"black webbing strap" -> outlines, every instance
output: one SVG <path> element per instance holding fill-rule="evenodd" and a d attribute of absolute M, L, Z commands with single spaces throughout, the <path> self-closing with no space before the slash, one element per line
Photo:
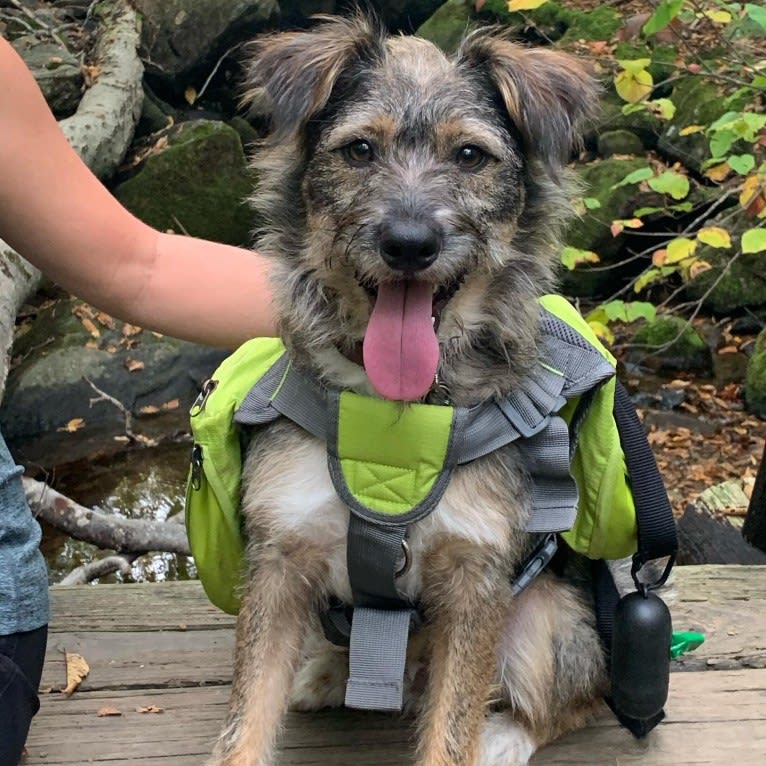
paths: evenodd
<path fill-rule="evenodd" d="M 636 511 L 637 533 L 637 551 L 634 555 L 633 574 L 637 587 L 644 590 L 660 587 L 667 578 L 673 565 L 677 548 L 676 527 L 667 493 L 654 456 L 630 397 L 621 383 L 616 381 L 614 413 L 629 475 Z M 597 627 L 607 658 L 610 663 L 614 616 L 620 597 L 612 576 L 605 561 L 594 561 L 593 576 Z M 639 739 L 649 733 L 664 717 L 663 710 L 647 721 L 625 716 L 608 697 L 606 701 L 622 725 Z M 647 561 L 668 557 L 668 565 L 657 583 L 645 584 L 638 580 L 638 572 Z"/>
<path fill-rule="evenodd" d="M 614 413 L 630 479 L 636 509 L 637 529 L 637 551 L 634 558 L 639 567 L 651 560 L 671 556 L 671 565 L 678 548 L 675 522 L 665 487 L 643 427 L 627 392 L 618 380 L 615 392 Z M 663 577 L 663 583 L 670 571 L 669 566 Z"/>

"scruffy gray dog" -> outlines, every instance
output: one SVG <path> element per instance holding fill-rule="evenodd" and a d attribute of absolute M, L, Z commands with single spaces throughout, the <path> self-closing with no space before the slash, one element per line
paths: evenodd
<path fill-rule="evenodd" d="M 273 256 L 276 308 L 283 337 L 294 362 L 333 387 L 394 399 L 470 406 L 512 390 L 537 362 L 540 296 L 553 288 L 560 232 L 572 213 L 573 185 L 565 168 L 581 122 L 595 100 L 595 83 L 580 63 L 561 52 L 520 47 L 494 29 L 470 33 L 452 58 L 421 38 L 385 35 L 373 19 L 360 15 L 325 20 L 309 30 L 258 39 L 248 79 L 252 98 L 270 118 L 270 136 L 253 158 L 260 183 L 253 202 L 267 224 L 256 249 Z M 511 445 L 458 468 L 435 512 L 411 528 L 411 567 L 398 584 L 403 594 L 422 605 L 427 622 L 409 646 L 407 703 L 419 717 L 418 766 L 521 766 L 542 745 L 588 721 L 606 689 L 605 663 L 586 590 L 548 573 L 514 599 L 510 576 L 527 551 L 526 520 L 530 510 L 529 480 L 515 446 Z M 272 763 L 280 724 L 288 705 L 307 710 L 342 704 L 348 655 L 323 639 L 316 614 L 330 596 L 351 603 L 345 551 L 349 512 L 330 484 L 324 444 L 284 419 L 260 430 L 251 444 L 244 474 L 243 513 L 249 540 L 249 573 L 238 622 L 234 684 L 229 715 L 209 765 L 266 766 Z"/>

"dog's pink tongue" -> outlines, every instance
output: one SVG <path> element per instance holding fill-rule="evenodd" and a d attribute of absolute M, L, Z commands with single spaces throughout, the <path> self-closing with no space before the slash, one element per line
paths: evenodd
<path fill-rule="evenodd" d="M 363 344 L 364 367 L 373 386 L 383 397 L 396 400 L 413 401 L 422 398 L 432 386 L 439 358 L 439 347 L 432 320 L 432 286 L 426 283 L 413 281 L 386 282 L 379 286 L 377 298 L 368 325 Z"/>

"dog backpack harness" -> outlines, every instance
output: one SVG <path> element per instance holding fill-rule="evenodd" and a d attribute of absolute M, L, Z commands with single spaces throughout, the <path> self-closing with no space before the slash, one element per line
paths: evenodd
<path fill-rule="evenodd" d="M 245 344 L 218 368 L 190 412 L 195 441 L 187 495 L 187 527 L 200 578 L 210 599 L 223 610 L 236 614 L 243 559 L 243 541 L 238 508 L 244 426 L 260 426 L 285 416 L 326 443 L 329 473 L 336 491 L 350 510 L 347 557 L 354 606 L 333 605 L 321 618 L 328 639 L 350 647 L 350 673 L 346 694 L 347 706 L 383 710 L 400 710 L 408 635 L 419 619 L 416 606 L 401 598 L 396 581 L 410 565 L 406 530 L 435 510 L 455 468 L 513 442 L 521 450 L 532 480 L 532 508 L 526 531 L 541 536 L 541 542 L 517 574 L 513 586 L 516 594 L 529 584 L 554 556 L 559 535 L 573 550 L 595 561 L 599 629 L 607 651 L 615 656 L 620 675 L 613 683 L 615 713 L 637 736 L 645 733 L 660 719 L 667 694 L 668 659 L 659 662 L 658 673 L 647 673 L 647 660 L 657 666 L 657 655 L 669 653 L 670 621 L 666 606 L 649 591 L 665 582 L 677 547 L 672 514 L 649 446 L 628 397 L 615 379 L 614 360 L 573 307 L 558 295 L 541 298 L 541 360 L 523 384 L 506 397 L 469 408 L 389 401 L 326 388 L 294 366 L 279 339 L 256 339 Z M 633 575 L 639 592 L 620 600 L 603 560 L 634 556 Z M 671 559 L 659 583 L 643 584 L 637 574 L 646 561 L 666 556 Z"/>

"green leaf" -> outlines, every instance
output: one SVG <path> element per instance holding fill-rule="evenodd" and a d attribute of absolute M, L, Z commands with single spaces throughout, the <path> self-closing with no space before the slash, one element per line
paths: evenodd
<path fill-rule="evenodd" d="M 766 7 L 761 6 L 749 3 L 745 4 L 745 11 L 748 16 L 765 30 L 766 30 Z"/>
<path fill-rule="evenodd" d="M 708 129 L 709 131 L 714 132 L 726 127 L 727 128 L 731 127 L 737 120 L 740 116 L 740 112 L 729 111 L 724 114 L 713 122 Z"/>
<path fill-rule="evenodd" d="M 636 209 L 633 213 L 633 217 L 641 218 L 647 215 L 651 215 L 658 212 L 664 212 L 666 208 L 662 207 L 657 206 L 653 207 L 643 207 Z"/>
<path fill-rule="evenodd" d="M 667 27 L 670 23 L 678 14 L 681 10 L 684 4 L 684 0 L 666 0 L 660 4 L 652 15 L 643 26 L 642 30 L 645 35 L 651 35 Z"/>
<path fill-rule="evenodd" d="M 753 228 L 744 232 L 741 237 L 742 253 L 754 253 L 766 250 L 766 228 Z"/>
<path fill-rule="evenodd" d="M 651 189 L 660 193 L 669 194 L 674 200 L 680 200 L 686 197 L 689 192 L 689 182 L 687 177 L 674 171 L 667 170 L 655 178 L 649 179 L 648 184 Z"/>
<path fill-rule="evenodd" d="M 651 59 L 647 58 L 641 58 L 643 59 L 627 60 L 617 60 L 617 64 L 623 69 L 633 74 L 635 74 L 646 69 L 651 63 Z"/>
<path fill-rule="evenodd" d="M 686 212 L 690 212 L 694 206 L 692 202 L 688 201 L 673 205 L 668 208 L 671 211 Z"/>
<path fill-rule="evenodd" d="M 639 276 L 634 285 L 634 291 L 638 293 L 645 289 L 649 285 L 661 279 L 664 275 L 662 269 L 656 268 L 649 268 L 644 273 Z"/>
<path fill-rule="evenodd" d="M 652 177 L 653 173 L 652 169 L 648 167 L 640 168 L 628 174 L 619 182 L 610 188 L 615 189 L 627 185 L 639 183 Z"/>
<path fill-rule="evenodd" d="M 598 263 L 600 259 L 597 253 L 568 246 L 562 249 L 560 257 L 561 262 L 568 270 L 574 270 L 577 266 L 592 263 Z"/>
<path fill-rule="evenodd" d="M 599 209 L 602 206 L 600 201 L 596 198 L 588 197 L 584 197 L 583 202 L 584 206 L 589 210 Z"/>
<path fill-rule="evenodd" d="M 648 102 L 648 105 L 659 113 L 662 118 L 667 120 L 671 120 L 675 114 L 676 110 L 675 104 L 669 98 L 659 98 Z"/>
<path fill-rule="evenodd" d="M 738 155 L 730 155 L 727 159 L 727 161 L 732 170 L 741 175 L 746 175 L 755 167 L 755 157 L 751 154 L 742 154 Z"/>
<path fill-rule="evenodd" d="M 710 151 L 714 158 L 722 158 L 728 152 L 732 145 L 737 139 L 736 134 L 731 130 L 718 130 L 713 136 L 710 143 Z"/>
<path fill-rule="evenodd" d="M 627 103 L 622 106 L 621 111 L 623 115 L 628 116 L 635 113 L 641 112 L 646 110 L 646 105 L 642 103 Z"/>
<path fill-rule="evenodd" d="M 615 321 L 626 323 L 632 322 L 642 318 L 649 320 L 654 319 L 656 315 L 656 307 L 651 303 L 640 301 L 627 302 L 620 300 L 613 300 L 599 306 L 585 318 L 590 322 L 599 322 L 606 324 Z"/>

